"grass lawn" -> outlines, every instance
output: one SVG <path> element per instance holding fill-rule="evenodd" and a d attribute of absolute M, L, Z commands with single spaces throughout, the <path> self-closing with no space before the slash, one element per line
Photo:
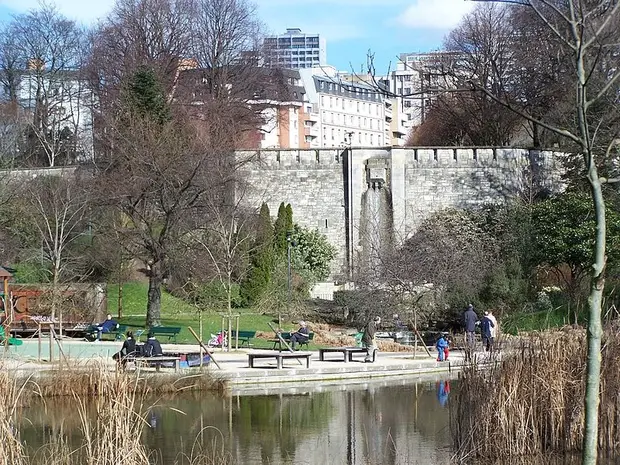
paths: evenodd
<path fill-rule="evenodd" d="M 551 311 L 533 312 L 521 312 L 508 315 L 501 320 L 501 327 L 504 332 L 515 335 L 520 332 L 537 331 L 556 328 L 575 323 L 575 318 L 574 314 L 568 314 L 566 308 L 560 307 Z M 586 315 L 581 313 L 577 318 L 578 324 L 584 324 Z"/>
<path fill-rule="evenodd" d="M 182 300 L 162 290 L 161 322 L 163 326 L 176 326 L 181 327 L 181 331 L 177 337 L 177 343 L 196 343 L 195 339 L 188 330 L 188 326 L 192 327 L 196 333 L 200 334 L 199 314 L 196 308 Z M 137 328 L 144 328 L 145 324 L 148 283 L 130 282 L 123 285 L 123 308 L 122 317 L 117 321 L 121 324 Z M 261 331 L 271 333 L 268 323 L 277 321 L 277 317 L 258 313 L 248 309 L 233 309 L 233 314 L 239 314 L 239 330 Z M 222 312 L 214 310 L 206 310 L 202 312 L 203 324 L 203 341 L 207 342 L 211 334 L 215 334 L 222 328 Z M 118 285 L 109 283 L 108 287 L 107 304 L 108 312 L 115 317 L 118 315 Z M 263 339 L 255 338 L 251 342 L 254 348 L 270 348 L 274 345 Z M 283 330 L 287 331 L 297 329 L 291 324 L 283 324 Z M 160 337 L 161 342 L 168 342 L 166 337 Z M 311 341 L 310 349 L 316 348 Z M 233 319 L 233 329 L 235 329 L 235 320 Z M 140 338 L 145 341 L 146 334 Z"/>

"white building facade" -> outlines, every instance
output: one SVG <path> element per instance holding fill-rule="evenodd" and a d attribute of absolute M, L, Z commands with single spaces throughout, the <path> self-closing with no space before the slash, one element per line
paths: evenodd
<path fill-rule="evenodd" d="M 76 162 L 87 162 L 93 160 L 93 121 L 92 110 L 95 98 L 86 81 L 76 71 L 57 71 L 53 73 L 48 73 L 41 69 L 26 70 L 21 74 L 17 91 L 18 104 L 29 116 L 29 125 L 32 132 L 37 138 L 47 158 L 50 166 L 54 166 L 59 156 L 65 149 L 65 145 L 70 138 Z"/>
<path fill-rule="evenodd" d="M 391 145 L 391 130 L 392 104 L 375 89 L 369 85 L 341 80 L 333 68 L 300 70 L 306 92 L 307 100 L 305 111 L 304 129 L 307 131 L 306 140 L 311 147 L 342 147 L 346 146 L 381 147 Z"/>
<path fill-rule="evenodd" d="M 266 37 L 264 43 L 265 65 L 268 67 L 295 69 L 319 67 L 327 65 L 327 61 L 326 40 L 318 34 L 309 34 L 303 33 L 299 28 L 289 28 L 284 34 Z"/>

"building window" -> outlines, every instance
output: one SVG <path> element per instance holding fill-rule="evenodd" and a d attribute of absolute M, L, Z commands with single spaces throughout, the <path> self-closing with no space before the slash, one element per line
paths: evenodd
<path fill-rule="evenodd" d="M 357 111 L 359 114 L 360 110 L 360 102 L 357 102 Z"/>
<path fill-rule="evenodd" d="M 373 145 L 374 145 L 374 134 L 370 134 L 370 144 Z"/>
<path fill-rule="evenodd" d="M 333 97 L 329 97 L 329 105 L 331 109 L 333 106 Z M 331 88 L 331 83 L 330 86 Z"/>
<path fill-rule="evenodd" d="M 321 106 L 324 107 L 325 105 L 325 101 L 324 96 L 321 96 Z"/>
<path fill-rule="evenodd" d="M 331 130 L 331 136 L 332 142 L 335 138 L 335 130 L 333 127 Z"/>
<path fill-rule="evenodd" d="M 404 103 L 404 108 L 411 108 L 412 105 L 410 100 L 405 100 Z"/>
<path fill-rule="evenodd" d="M 358 132 L 358 144 L 361 144 L 362 139 L 362 135 L 361 132 Z"/>

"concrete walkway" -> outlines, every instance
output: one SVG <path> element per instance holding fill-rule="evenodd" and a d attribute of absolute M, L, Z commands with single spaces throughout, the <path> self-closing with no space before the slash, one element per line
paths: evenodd
<path fill-rule="evenodd" d="M 343 362 L 341 354 L 329 354 L 330 360 L 320 361 L 318 351 L 310 352 L 310 367 L 306 369 L 305 362 L 298 362 L 294 359 L 285 360 L 283 369 L 277 369 L 275 359 L 265 359 L 260 361 L 260 367 L 249 368 L 248 353 L 272 352 L 267 350 L 244 349 L 230 352 L 214 351 L 213 357 L 221 365 L 220 370 L 212 362 L 208 368 L 214 375 L 226 380 L 233 391 L 249 391 L 260 392 L 278 386 L 296 387 L 301 386 L 364 383 L 374 380 L 392 380 L 417 377 L 430 374 L 453 376 L 463 367 L 463 353 L 459 351 L 451 351 L 449 361 L 438 362 L 420 349 L 415 359 L 412 352 L 379 352 L 375 363 L 363 363 L 363 354 L 357 354 L 352 362 Z M 62 345 L 65 356 L 77 365 L 87 366 L 91 363 L 99 363 L 114 369 L 115 363 L 110 357 L 122 347 L 119 342 L 91 342 L 71 340 L 64 340 Z M 49 342 L 45 340 L 40 349 L 37 340 L 25 340 L 22 346 L 10 346 L 8 351 L 4 353 L 4 362 L 15 369 L 30 372 L 49 369 L 51 365 L 49 361 Z M 197 353 L 199 349 L 197 345 L 162 344 L 164 352 L 190 352 Z M 52 358 L 57 363 L 60 357 L 58 347 L 54 343 Z M 478 356 L 481 361 L 488 360 L 488 356 L 482 354 Z M 184 369 L 182 373 L 190 373 L 196 369 Z M 163 374 L 172 370 L 162 370 Z M 39 349 L 42 355 L 39 361 Z"/>

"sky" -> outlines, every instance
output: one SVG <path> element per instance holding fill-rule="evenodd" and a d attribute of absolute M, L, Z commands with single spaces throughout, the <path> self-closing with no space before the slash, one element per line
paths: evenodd
<path fill-rule="evenodd" d="M 444 37 L 474 5 L 473 1 L 461 0 L 254 0 L 259 18 L 263 22 L 268 33 L 284 33 L 287 28 L 300 28 L 307 33 L 319 33 L 327 39 L 327 63 L 343 71 L 360 71 L 364 69 L 369 51 L 373 54 L 377 73 L 382 74 L 394 67 L 400 53 L 433 51 L 441 48 Z M 47 0 L 68 17 L 90 25 L 105 15 L 112 7 L 114 0 Z M 10 19 L 11 15 L 22 13 L 38 6 L 38 0 L 0 0 L 0 21 Z"/>

